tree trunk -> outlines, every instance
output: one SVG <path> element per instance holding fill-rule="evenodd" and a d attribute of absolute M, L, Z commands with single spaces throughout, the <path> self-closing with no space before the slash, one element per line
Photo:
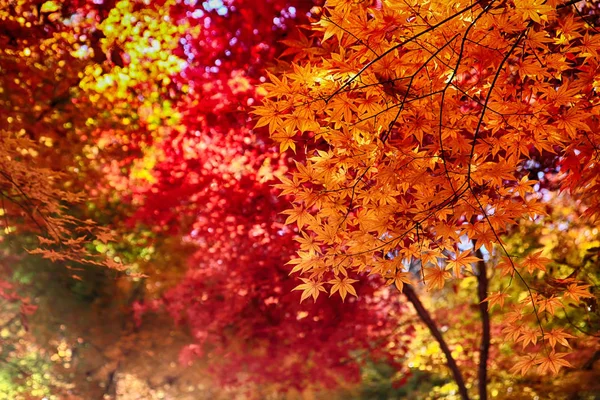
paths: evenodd
<path fill-rule="evenodd" d="M 480 352 L 478 372 L 478 388 L 480 400 L 487 400 L 487 364 L 489 356 L 489 351 L 491 338 L 490 325 L 490 320 L 488 308 L 488 302 L 483 300 L 487 298 L 488 292 L 488 281 L 486 264 L 483 260 L 483 255 L 479 249 L 476 256 L 482 260 L 477 263 L 478 275 L 477 274 L 478 285 L 478 292 L 480 315 L 482 330 L 482 335 L 480 347 Z"/>
<path fill-rule="evenodd" d="M 411 285 L 404 285 L 403 293 L 414 307 L 418 315 L 423 322 L 427 326 L 431 333 L 438 343 L 447 360 L 447 365 L 451 371 L 458 388 L 460 395 L 463 400 L 469 400 L 468 392 L 465 383 L 464 379 L 455 361 L 447 344 L 428 311 L 424 307 Z"/>

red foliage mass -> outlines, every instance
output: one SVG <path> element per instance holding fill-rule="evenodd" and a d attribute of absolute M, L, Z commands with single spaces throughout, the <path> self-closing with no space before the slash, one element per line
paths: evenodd
<path fill-rule="evenodd" d="M 390 315 L 399 311 L 399 303 L 390 299 L 381 302 L 375 295 L 377 284 L 366 279 L 357 287 L 359 298 L 348 299 L 344 306 L 339 299 L 319 299 L 316 304 L 299 302 L 299 293 L 290 291 L 300 282 L 289 276 L 289 267 L 285 265 L 297 248 L 293 231 L 284 225 L 280 212 L 287 208 L 287 199 L 279 197 L 273 187 L 273 172 L 286 169 L 294 159 L 280 156 L 264 130 L 252 130 L 253 123 L 248 116 L 252 104 L 260 100 L 255 85 L 264 80 L 265 68 L 282 51 L 278 42 L 290 33 L 288 25 L 305 22 L 312 2 L 264 1 L 228 1 L 228 7 L 209 11 L 179 3 L 174 12 L 174 20 L 187 19 L 203 26 L 198 36 L 186 35 L 179 55 L 187 59 L 188 67 L 172 80 L 175 86 L 189 85 L 188 93 L 176 104 L 184 129 L 171 131 L 169 138 L 160 145 L 165 157 L 154 169 L 158 182 L 137 194 L 143 205 L 133 219 L 160 227 L 166 225 L 177 230 L 198 246 L 198 251 L 189 262 L 189 270 L 180 284 L 165 294 L 162 302 L 177 322 L 188 324 L 197 341 L 182 352 L 182 361 L 186 362 L 208 350 L 214 373 L 226 384 L 239 383 L 242 377 L 257 383 L 274 382 L 302 387 L 311 381 L 334 385 L 339 377 L 355 380 L 358 376 L 358 365 L 350 356 L 352 351 L 366 351 L 371 358 L 393 360 L 383 348 L 399 334 Z"/>

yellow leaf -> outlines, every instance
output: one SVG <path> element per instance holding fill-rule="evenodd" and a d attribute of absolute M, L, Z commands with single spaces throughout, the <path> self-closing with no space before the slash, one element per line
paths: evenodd
<path fill-rule="evenodd" d="M 48 1 L 44 3 L 43 3 L 40 10 L 43 13 L 49 13 L 57 11 L 60 9 L 60 5 L 53 1 Z"/>
<path fill-rule="evenodd" d="M 514 4 L 518 13 L 522 15 L 523 20 L 530 19 L 537 23 L 541 23 L 542 20 L 548 20 L 548 14 L 552 13 L 554 9 L 551 5 L 547 4 L 545 0 L 514 0 Z"/>
<path fill-rule="evenodd" d="M 303 290 L 300 302 L 304 301 L 307 298 L 312 296 L 315 303 L 320 292 L 326 292 L 326 290 L 323 286 L 324 283 L 304 278 L 300 278 L 304 283 L 297 286 L 292 290 Z"/>
<path fill-rule="evenodd" d="M 400 292 L 402 292 L 404 283 L 408 284 L 412 284 L 411 278 L 411 274 L 408 272 L 396 272 L 396 274 L 390 279 L 387 282 L 388 285 L 395 284 L 395 285 Z"/>
<path fill-rule="evenodd" d="M 286 210 L 281 213 L 289 215 L 285 222 L 286 225 L 293 224 L 291 223 L 296 222 L 299 229 L 303 229 L 304 225 L 311 223 L 315 218 L 309 213 L 307 211 L 304 207 L 300 206 L 293 206 L 292 210 Z"/>
<path fill-rule="evenodd" d="M 339 292 L 341 298 L 344 302 L 347 293 L 349 293 L 357 298 L 357 294 L 352 284 L 358 280 L 348 278 L 344 278 L 340 279 L 339 277 L 335 279 L 328 282 L 332 285 L 330 292 L 330 296 L 337 292 Z"/>
<path fill-rule="evenodd" d="M 315 242 L 313 237 L 304 232 L 302 232 L 302 237 L 296 237 L 295 240 L 300 243 L 300 249 L 305 251 L 309 253 L 321 253 L 321 250 L 319 245 Z"/>
<path fill-rule="evenodd" d="M 296 145 L 293 139 L 287 137 L 280 140 L 280 152 L 283 153 L 288 149 L 291 149 L 295 154 L 296 150 Z"/>

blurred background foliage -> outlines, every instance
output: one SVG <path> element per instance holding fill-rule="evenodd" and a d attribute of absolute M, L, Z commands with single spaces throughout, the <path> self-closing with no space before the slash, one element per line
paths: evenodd
<path fill-rule="evenodd" d="M 182 362 L 180 350 L 197 339 L 197 331 L 162 312 L 160 299 L 192 274 L 200 256 L 212 256 L 215 265 L 236 261 L 235 256 L 261 245 L 285 259 L 291 247 L 280 217 L 272 227 L 259 220 L 246 232 L 239 221 L 251 211 L 279 206 L 269 186 L 293 159 L 280 159 L 245 117 L 258 94 L 253 88 L 262 79 L 265 66 L 275 68 L 275 56 L 295 23 L 304 24 L 320 14 L 320 1 L 154 1 L 0 1 L 0 104 L 2 137 L 27 138 L 37 145 L 18 149 L 37 164 L 67 173 L 59 179 L 61 187 L 86 194 L 83 202 L 68 209 L 70 215 L 111 228 L 116 241 L 93 240 L 88 248 L 128 267 L 124 272 L 65 260 L 55 262 L 26 253 L 36 245 L 36 232 L 20 223 L 22 218 L 7 220 L 0 236 L 0 308 L 0 400 L 41 399 L 184 399 L 457 399 L 456 389 L 446 369 L 442 353 L 411 310 L 388 313 L 388 324 L 399 329 L 398 341 L 373 339 L 373 347 L 382 346 L 391 357 L 386 361 L 357 349 L 349 353 L 359 367 L 359 381 L 349 382 L 340 372 L 333 389 L 316 380 L 299 390 L 269 383 L 224 386 L 214 380 L 211 369 L 221 361 L 204 354 L 191 362 Z M 512 350 L 503 343 L 500 323 L 494 313 L 490 392 L 493 399 L 595 399 L 600 392 L 598 339 L 600 312 L 594 297 L 583 307 L 571 309 L 553 321 L 559 327 L 573 326 L 582 336 L 574 353 L 578 368 L 556 377 L 510 377 Z M 549 217 L 518 226 L 505 239 L 510 252 L 523 257 L 540 249 L 560 276 L 574 276 L 592 283 L 597 294 L 600 277 L 600 229 L 579 218 L 585 205 L 547 189 Z M 478 342 L 476 281 L 469 278 L 434 294 L 424 294 L 423 301 L 433 314 L 466 376 L 469 388 L 474 385 Z M 202 168 L 218 171 L 220 187 L 185 181 L 181 191 L 164 195 L 175 199 L 167 205 L 161 196 L 164 187 L 176 187 Z M 516 279 L 510 287 L 511 300 L 517 301 L 525 295 L 526 287 Z M 388 300 L 395 291 L 375 292 L 369 301 Z M 291 321 L 305 319 L 310 310 L 292 309 Z M 145 301 L 156 313 L 136 314 L 136 306 Z M 248 204 L 231 200 L 238 193 L 261 202 Z M 208 152 L 201 166 L 189 160 L 200 151 Z M 260 302 L 283 299 L 280 287 Z M 541 273 L 528 282 L 533 288 L 547 277 Z M 169 157 L 178 152 L 185 155 L 169 165 Z M 223 245 L 223 257 L 216 259 L 214 248 Z M 302 39 L 290 42 L 298 48 L 309 46 Z M 230 347 L 243 346 L 243 339 L 229 343 Z M 220 300 L 226 299 L 231 288 L 226 286 Z M 2 204 L 0 218 L 11 211 Z M 238 238 L 256 237 L 249 245 Z M 231 238 L 227 248 L 218 240 Z M 189 162 L 188 170 L 173 170 Z M 273 245 L 281 237 L 283 250 Z M 183 130 L 193 136 L 181 140 Z M 293 353 L 292 358 L 301 359 L 305 354 Z M 214 220 L 225 228 L 213 229 Z M 236 214 L 222 212 L 229 206 Z M 222 117 L 213 113 L 224 108 Z M 191 281 L 194 288 L 204 282 Z M 499 260 L 489 259 L 491 267 Z"/>

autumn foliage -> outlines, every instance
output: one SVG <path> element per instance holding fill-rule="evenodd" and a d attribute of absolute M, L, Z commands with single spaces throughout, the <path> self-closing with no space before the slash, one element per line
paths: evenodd
<path fill-rule="evenodd" d="M 217 384 L 257 398 L 256 387 L 282 392 L 340 388 L 364 380 L 370 363 L 392 367 L 394 386 L 409 385 L 412 375 L 425 371 L 449 381 L 451 396 L 486 399 L 490 390 L 524 387 L 546 375 L 592 369 L 598 357 L 597 266 L 600 244 L 596 224 L 600 208 L 598 176 L 599 115 L 598 8 L 596 2 L 503 0 L 367 0 L 155 1 L 132 0 L 66 1 L 0 1 L 0 216 L 4 229 L 0 296 L 7 302 L 22 302 L 22 316 L 32 314 L 36 300 L 19 295 L 16 260 L 39 256 L 63 267 L 69 280 L 91 285 L 89 271 L 101 271 L 125 298 L 131 332 L 146 329 L 152 314 L 165 313 L 191 338 L 178 357 L 183 368 L 202 361 Z"/>

